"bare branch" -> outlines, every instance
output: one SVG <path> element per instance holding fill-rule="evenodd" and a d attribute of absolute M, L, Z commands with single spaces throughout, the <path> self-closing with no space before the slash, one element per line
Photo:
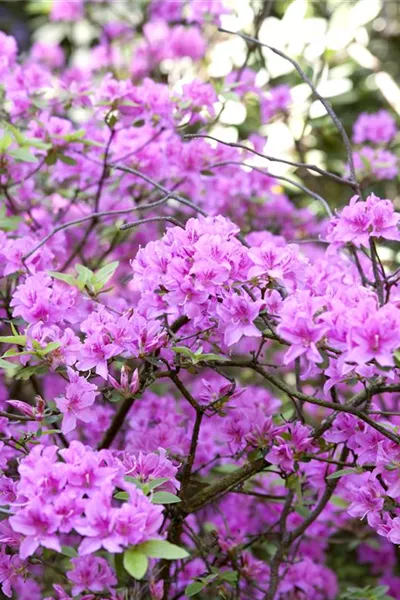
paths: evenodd
<path fill-rule="evenodd" d="M 353 182 L 350 180 L 323 169 L 315 165 L 306 163 L 292 161 L 285 159 L 278 158 L 273 156 L 264 154 L 243 144 L 235 142 L 228 142 L 207 134 L 195 133 L 197 134 L 185 134 L 183 137 L 188 139 L 193 138 L 203 138 L 210 139 L 218 143 L 231 147 L 239 148 L 272 162 L 276 162 L 299 168 L 304 168 L 330 178 L 338 183 L 347 185 L 353 188 L 354 186 Z"/>
<path fill-rule="evenodd" d="M 220 32 L 239 36 L 248 43 L 257 44 L 270 50 L 285 60 L 291 63 L 304 82 L 309 86 L 314 96 L 321 102 L 331 119 L 341 136 L 346 150 L 350 173 L 350 178 L 353 188 L 360 197 L 362 196 L 360 186 L 357 180 L 351 143 L 343 125 L 330 104 L 317 90 L 315 86 L 296 61 L 278 49 L 261 42 L 257 38 L 238 32 L 231 31 L 223 28 L 219 28 Z"/>
<path fill-rule="evenodd" d="M 244 162 L 236 161 L 221 161 L 208 166 L 209 169 L 231 165 L 235 165 L 244 166 L 252 169 L 264 175 L 280 180 L 284 181 L 296 187 L 305 193 L 309 195 L 321 203 L 327 214 L 330 219 L 333 215 L 328 203 L 324 198 L 315 192 L 314 192 L 307 187 L 287 177 L 274 174 L 268 171 L 264 171 L 256 166 L 250 165 Z"/>

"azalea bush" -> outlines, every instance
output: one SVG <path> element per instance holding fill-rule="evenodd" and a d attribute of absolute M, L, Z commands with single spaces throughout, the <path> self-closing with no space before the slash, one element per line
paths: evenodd
<path fill-rule="evenodd" d="M 4 598 L 37 600 L 176 600 L 189 597 L 254 600 L 400 599 L 400 576 L 396 570 L 400 532 L 400 273 L 398 248 L 400 215 L 392 199 L 381 198 L 376 187 L 398 178 L 397 117 L 383 101 L 378 111 L 360 113 L 349 130 L 320 91 L 307 65 L 260 40 L 260 30 L 271 9 L 270 2 L 255 7 L 253 24 L 247 30 L 229 29 L 236 9 L 218 0 L 123 3 L 89 0 L 58 0 L 48 5 L 48 23 L 72 32 L 74 24 L 91 23 L 98 36 L 85 61 L 70 58 L 80 49 L 38 40 L 22 55 L 14 38 L 0 31 L 0 353 L 0 581 Z M 268 55 L 279 56 L 320 106 L 342 149 L 337 168 L 307 160 L 307 126 L 296 142 L 296 154 L 289 158 L 265 150 L 270 126 L 289 123 L 296 108 L 290 83 L 263 81 Z M 224 77 L 207 77 L 207 58 L 229 39 L 242 43 L 245 59 Z M 249 117 L 234 139 L 224 117 L 231 103 L 248 107 Z"/>

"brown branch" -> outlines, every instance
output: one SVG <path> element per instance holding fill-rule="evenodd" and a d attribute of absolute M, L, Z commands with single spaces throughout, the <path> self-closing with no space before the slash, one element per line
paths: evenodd
<path fill-rule="evenodd" d="M 190 500 L 183 502 L 181 510 L 186 514 L 195 512 L 229 492 L 232 488 L 246 481 L 251 477 L 271 465 L 264 458 L 260 458 L 241 467 L 235 471 L 223 477 L 215 483 L 208 486 L 203 490 L 192 496 Z"/>
<path fill-rule="evenodd" d="M 339 481 L 339 478 L 326 480 L 326 487 L 315 508 L 294 531 L 290 533 L 286 533 L 286 523 L 293 497 L 293 492 L 290 498 L 290 490 L 288 496 L 290 504 L 286 501 L 280 521 L 281 535 L 281 541 L 271 562 L 270 583 L 268 591 L 263 600 L 274 600 L 279 584 L 279 568 L 294 541 L 303 535 L 311 524 L 318 518 L 330 500 Z M 345 462 L 348 455 L 349 451 L 345 446 L 341 454 L 340 461 Z M 337 472 L 342 466 L 338 465 Z"/>
<path fill-rule="evenodd" d="M 125 224 L 120 227 L 120 230 L 123 231 L 140 226 L 144 224 L 156 222 L 168 222 L 176 226 L 182 228 L 186 227 L 177 219 L 173 217 L 169 216 L 158 216 L 156 217 L 151 217 L 143 219 L 130 223 Z"/>

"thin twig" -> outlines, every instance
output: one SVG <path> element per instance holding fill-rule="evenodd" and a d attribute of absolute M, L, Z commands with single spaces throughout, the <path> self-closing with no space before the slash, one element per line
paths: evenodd
<path fill-rule="evenodd" d="M 207 169 L 212 169 L 218 167 L 233 165 L 244 166 L 252 169 L 266 176 L 270 177 L 287 182 L 315 199 L 322 204 L 329 218 L 333 217 L 333 214 L 331 210 L 327 201 L 321 196 L 318 193 L 314 192 L 304 185 L 297 182 L 287 177 L 279 175 L 274 174 L 268 171 L 265 171 L 253 165 L 250 165 L 244 162 L 236 161 L 222 161 L 208 165 Z"/>
<path fill-rule="evenodd" d="M 239 148 L 272 162 L 276 162 L 299 168 L 304 168 L 330 178 L 339 183 L 353 187 L 352 181 L 328 171 L 325 170 L 315 165 L 301 162 L 297 162 L 275 157 L 273 156 L 262 153 L 243 144 L 236 142 L 228 142 L 207 134 L 195 133 L 197 134 L 185 134 L 183 137 L 188 139 L 193 138 L 203 138 L 210 139 L 218 143 L 231 147 Z"/>
<path fill-rule="evenodd" d="M 285 60 L 290 62 L 302 79 L 310 88 L 315 97 L 321 102 L 341 136 L 346 150 L 350 173 L 350 180 L 353 188 L 360 197 L 362 196 L 361 189 L 357 179 L 352 149 L 350 140 L 344 127 L 331 105 L 317 90 L 314 84 L 296 61 L 277 48 L 261 42 L 258 39 L 240 32 L 236 32 L 219 27 L 219 31 L 232 35 L 236 35 L 240 37 L 248 43 L 257 44 L 268 49 Z"/>
<path fill-rule="evenodd" d="M 166 203 L 171 197 L 169 194 L 158 201 L 144 205 L 136 206 L 132 208 L 93 213 L 84 217 L 70 221 L 56 227 L 37 244 L 36 246 L 23 256 L 23 262 L 25 261 L 44 245 L 50 239 L 59 232 L 91 220 L 112 216 L 122 215 L 141 210 L 148 210 Z"/>

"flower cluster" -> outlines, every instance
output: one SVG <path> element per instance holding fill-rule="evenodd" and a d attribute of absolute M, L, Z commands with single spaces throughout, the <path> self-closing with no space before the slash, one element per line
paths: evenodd
<path fill-rule="evenodd" d="M 396 178 L 398 171 L 398 160 L 396 154 L 386 148 L 394 139 L 397 133 L 397 126 L 393 117 L 385 110 L 381 110 L 373 114 L 363 113 L 358 117 L 353 127 L 353 142 L 358 145 L 368 142 L 374 146 L 363 145 L 354 152 L 354 163 L 357 174 L 361 179 L 377 181 Z"/>
<path fill-rule="evenodd" d="M 22 560 L 32 555 L 40 546 L 61 552 L 62 538 L 75 531 L 81 538 L 78 551 L 81 557 L 102 548 L 116 554 L 130 545 L 135 545 L 157 537 L 162 518 L 162 507 L 151 504 L 150 500 L 132 483 L 127 482 L 124 478 L 126 471 L 122 463 L 105 450 L 98 453 L 76 441 L 71 443 L 68 449 L 59 450 L 57 446 L 36 446 L 20 464 L 18 469 L 20 477 L 18 483 L 13 489 L 16 498 L 9 502 L 13 515 L 8 519 L 12 530 L 23 536 L 18 551 Z M 126 491 L 130 500 L 119 506 L 113 505 L 113 494 L 116 488 Z"/>

